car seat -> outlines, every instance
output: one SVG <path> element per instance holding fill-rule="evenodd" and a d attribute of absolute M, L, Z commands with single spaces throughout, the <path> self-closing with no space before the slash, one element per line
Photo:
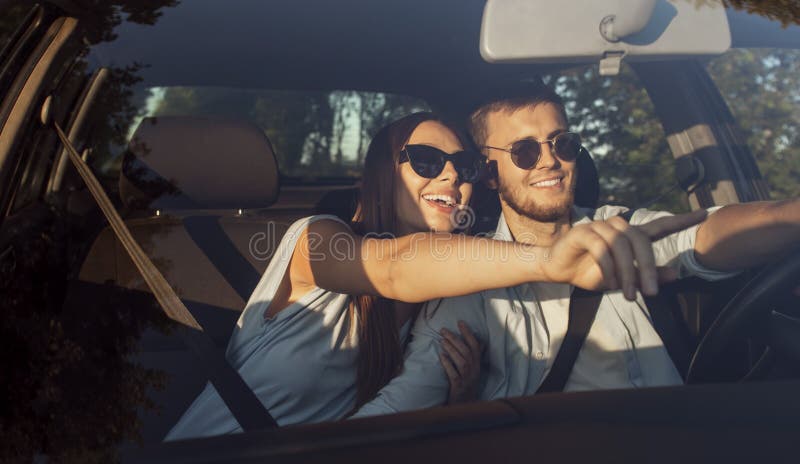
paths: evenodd
<path fill-rule="evenodd" d="M 119 189 L 127 224 L 132 234 L 219 348 L 224 350 L 235 323 L 249 296 L 268 264 L 271 256 L 289 225 L 308 211 L 267 210 L 278 199 L 279 177 L 277 162 L 270 142 L 262 130 L 247 122 L 184 116 L 145 118 L 135 132 L 125 154 L 119 181 Z M 165 391 L 152 392 L 151 397 L 161 409 L 161 414 L 142 413 L 144 442 L 160 440 L 207 382 L 194 357 L 177 337 L 148 328 L 139 341 L 139 351 L 135 360 L 145 367 L 165 371 L 168 377 Z M 142 278 L 111 230 L 106 227 L 95 239 L 81 267 L 78 279 L 71 287 L 72 300 L 84 303 L 100 297 L 110 287 L 125 293 L 129 301 L 140 301 L 143 306 L 154 300 Z"/>

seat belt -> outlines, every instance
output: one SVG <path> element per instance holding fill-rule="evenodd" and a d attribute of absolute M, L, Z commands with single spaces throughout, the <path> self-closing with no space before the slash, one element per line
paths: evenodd
<path fill-rule="evenodd" d="M 589 331 L 594 321 L 604 292 L 584 290 L 576 287 L 571 294 L 569 307 L 567 332 L 551 367 L 544 380 L 535 393 L 550 393 L 563 391 L 582 347 L 587 337 Z"/>
<path fill-rule="evenodd" d="M 657 295 L 644 298 L 654 328 L 661 339 L 668 354 L 682 378 L 685 382 L 690 362 L 690 344 L 685 333 L 680 330 L 679 318 L 683 318 L 679 309 L 679 304 L 674 294 L 667 294 L 667 291 L 662 289 Z"/>
<path fill-rule="evenodd" d="M 260 280 L 261 276 L 253 266 L 239 251 L 231 239 L 221 226 L 219 216 L 199 216 L 184 218 L 184 225 L 189 236 L 199 248 L 219 271 L 221 275 L 242 299 L 246 303 Z"/>
<path fill-rule="evenodd" d="M 679 321 L 682 317 L 679 304 L 674 293 L 670 292 L 662 286 L 660 292 L 654 296 L 643 296 L 647 308 L 654 328 L 661 339 L 668 354 L 680 375 L 685 381 L 690 361 L 691 343 L 687 337 L 688 330 L 681 331 Z M 635 210 L 630 209 L 618 215 L 629 223 Z"/>
<path fill-rule="evenodd" d="M 596 316 L 604 292 L 590 291 L 575 287 L 571 293 L 568 314 L 568 324 L 566 333 L 555 359 L 547 375 L 535 393 L 550 393 L 563 391 L 582 347 Z M 590 216 L 594 220 L 596 210 L 592 210 Z"/>
<path fill-rule="evenodd" d="M 598 311 L 603 293 L 575 288 L 571 295 L 568 319 L 568 326 L 564 340 L 548 373 L 535 393 L 559 392 L 563 390 Z M 688 347 L 678 328 L 676 309 L 677 302 L 674 298 L 668 299 L 664 292 L 652 297 L 644 297 L 654 328 L 659 335 L 669 355 L 684 380 L 689 364 L 689 354 Z M 619 215 L 629 223 L 635 210 L 627 210 Z M 594 210 L 590 216 L 594 219 Z"/>
<path fill-rule="evenodd" d="M 212 340 L 205 332 L 133 237 L 97 179 L 57 123 L 53 122 L 56 133 L 66 149 L 70 159 L 106 218 L 119 241 L 123 246 L 139 271 L 164 312 L 172 319 L 180 323 L 178 334 L 187 346 L 198 358 L 212 384 L 243 430 L 248 431 L 277 427 L 277 424 L 265 407 L 235 369 L 229 364 L 221 351 L 217 349 Z"/>

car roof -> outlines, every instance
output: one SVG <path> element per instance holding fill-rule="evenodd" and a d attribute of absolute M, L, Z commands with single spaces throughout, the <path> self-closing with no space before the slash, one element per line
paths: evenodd
<path fill-rule="evenodd" d="M 536 76 L 575 65 L 570 63 L 548 64 L 489 64 L 480 57 L 479 46 L 481 22 L 485 0 L 280 0 L 264 2 L 241 0 L 197 0 L 178 2 L 163 0 L 164 7 L 154 15 L 131 15 L 114 30 L 115 40 L 99 43 L 92 48 L 89 61 L 93 66 L 128 65 L 135 62 L 146 66 L 138 72 L 147 86 L 198 85 L 253 88 L 378 90 L 438 100 L 458 100 L 469 94 L 471 99 L 481 99 L 520 87 Z M 782 28 L 779 22 L 729 9 L 728 14 L 734 46 L 787 46 L 787 40 L 796 48 L 800 42 L 800 26 L 794 25 Z M 122 12 L 135 11 L 135 2 L 118 0 Z M 75 0 L 79 11 L 92 12 L 87 0 Z"/>
<path fill-rule="evenodd" d="M 557 67 L 536 65 L 490 65 L 481 58 L 478 45 L 484 0 L 339 0 L 299 0 L 266 2 L 194 0 L 161 10 L 163 14 L 153 26 L 126 21 L 115 30 L 116 39 L 93 46 L 89 62 L 96 66 L 137 62 L 148 66 L 139 73 L 147 85 L 203 85 L 260 88 L 378 90 L 420 96 L 448 93 L 456 95 L 485 86 L 487 81 L 502 85 L 545 72 Z"/>

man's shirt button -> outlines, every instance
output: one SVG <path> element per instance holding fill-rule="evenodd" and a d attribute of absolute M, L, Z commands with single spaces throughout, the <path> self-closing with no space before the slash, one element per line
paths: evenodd
<path fill-rule="evenodd" d="M 539 351 L 535 353 L 535 358 L 538 360 L 540 360 L 544 358 L 544 353 L 540 351 Z"/>

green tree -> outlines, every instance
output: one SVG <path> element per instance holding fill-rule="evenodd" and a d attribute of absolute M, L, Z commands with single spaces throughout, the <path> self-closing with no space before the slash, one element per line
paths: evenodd
<path fill-rule="evenodd" d="M 723 0 L 724 6 L 746 11 L 753 14 L 757 14 L 782 23 L 785 28 L 790 24 L 800 24 L 800 3 L 796 0 Z"/>
<path fill-rule="evenodd" d="M 745 141 L 755 157 L 762 175 L 767 179 L 773 198 L 780 199 L 800 196 L 800 77 L 800 51 L 777 49 L 761 50 L 733 50 L 709 63 L 708 70 L 736 119 Z"/>
<path fill-rule="evenodd" d="M 85 24 L 87 37 L 92 44 L 101 42 L 114 40 L 116 36 L 114 29 L 125 21 L 138 24 L 154 25 L 163 13 L 164 8 L 177 6 L 180 2 L 179 0 L 75 0 L 72 4 L 77 5 L 82 13 L 81 18 Z"/>

